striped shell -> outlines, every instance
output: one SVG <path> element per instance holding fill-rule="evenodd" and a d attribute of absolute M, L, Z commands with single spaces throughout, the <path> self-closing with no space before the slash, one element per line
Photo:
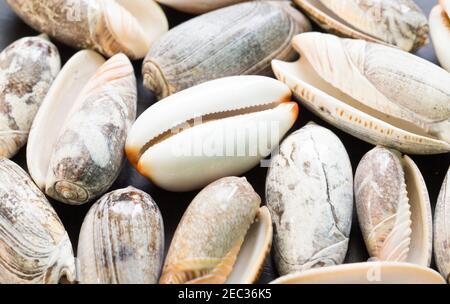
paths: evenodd
<path fill-rule="evenodd" d="M 60 58 L 57 48 L 48 40 L 46 36 L 40 36 L 36 37 L 28 37 L 18 40 L 6 48 L 0 55 L 0 157 L 12 158 L 20 148 L 24 146 L 27 141 L 29 131 L 34 118 L 47 92 L 60 69 Z"/>
<path fill-rule="evenodd" d="M 46 198 L 34 184 L 27 174 L 16 163 L 0 157 L 0 284 L 37 283 L 58 283 L 64 277 L 71 282 L 75 280 L 75 262 L 70 240 L 58 216 Z"/>
<path fill-rule="evenodd" d="M 330 131 L 322 127 L 313 124 L 309 124 L 303 128 L 293 133 L 282 142 L 279 153 L 272 160 L 266 182 L 266 200 L 272 216 L 275 233 L 274 245 L 275 259 L 278 271 L 283 275 L 315 268 L 334 265 L 343 263 L 347 251 L 352 218 L 353 202 L 353 178 L 351 164 L 345 148 L 338 138 Z"/>
<path fill-rule="evenodd" d="M 248 1 L 250 0 L 155 0 L 158 2 L 178 10 L 180 11 L 197 14 L 203 13 L 217 9 L 223 7 L 235 4 L 241 2 Z"/>
<path fill-rule="evenodd" d="M 116 190 L 105 195 L 94 204 L 85 218 L 81 229 L 78 246 L 79 271 L 80 275 L 79 282 L 85 284 L 157 284 L 163 261 L 164 247 L 164 230 L 162 216 L 156 204 L 149 195 L 133 187 L 129 187 L 125 189 Z"/>
<path fill-rule="evenodd" d="M 359 164 L 355 176 L 355 199 L 360 227 L 368 250 L 370 255 L 384 261 L 406 262 L 418 264 L 424 266 L 429 266 L 431 261 L 432 239 L 432 221 L 431 208 L 426 185 L 420 172 L 412 160 L 406 156 L 401 156 L 398 152 L 380 147 L 376 147 L 365 155 Z"/>
<path fill-rule="evenodd" d="M 449 168 L 442 186 L 436 206 L 434 218 L 434 251 L 436 264 L 440 272 L 450 284 L 450 168 Z"/>
<path fill-rule="evenodd" d="M 432 10 L 430 14 L 429 20 L 430 24 L 430 31 L 433 42 L 434 48 L 439 61 L 443 68 L 450 72 L 450 8 L 450 0 L 441 0 L 440 5 L 436 5 Z"/>
<path fill-rule="evenodd" d="M 86 48 L 93 49 L 109 57 L 121 52 L 134 59 L 143 58 L 148 51 L 153 42 L 168 30 L 168 22 L 161 8 L 152 0 L 54 0 L 6 0 L 10 6 L 26 23 L 37 31 L 46 33 L 56 39 L 73 47 L 82 49 Z"/>
<path fill-rule="evenodd" d="M 310 24 L 302 14 L 291 7 L 289 2 L 265 1 L 256 1 L 231 6 L 192 19 L 174 28 L 161 38 L 150 50 L 143 63 L 143 69 L 144 85 L 155 93 L 160 99 L 177 92 L 207 81 L 227 76 L 242 75 L 270 75 L 270 61 L 275 58 L 286 60 L 294 59 L 295 55 L 290 45 L 290 41 L 294 35 L 310 29 Z"/>

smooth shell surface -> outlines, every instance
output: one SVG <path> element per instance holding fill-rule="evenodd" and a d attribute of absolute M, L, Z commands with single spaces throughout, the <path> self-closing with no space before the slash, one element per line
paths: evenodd
<path fill-rule="evenodd" d="M 36 37 L 28 37 L 18 40 L 7 47 L 4 51 L 0 53 L 0 157 L 12 158 L 20 148 L 24 146 L 27 141 L 29 131 L 34 118 L 47 92 L 60 69 L 60 58 L 57 48 L 43 36 Z"/>
<path fill-rule="evenodd" d="M 64 276 L 68 281 L 74 282 L 76 273 L 72 246 L 66 231 L 56 213 L 49 203 L 46 198 L 34 184 L 27 174 L 16 164 L 4 158 L 0 158 L 0 284 L 35 283 L 59 283 Z"/>
<path fill-rule="evenodd" d="M 295 55 L 290 45 L 290 41 L 294 35 L 310 29 L 310 25 L 306 18 L 299 12 L 292 8 L 289 2 L 281 1 L 255 1 L 235 5 L 212 12 L 192 19 L 171 30 L 158 41 L 150 50 L 143 64 L 144 85 L 155 93 L 160 99 L 177 92 L 207 81 L 227 76 L 242 75 L 267 75 L 271 74 L 270 61 L 275 58 L 286 60 L 294 59 Z"/>
<path fill-rule="evenodd" d="M 429 20 L 430 24 L 430 31 L 437 57 L 438 57 L 439 61 L 443 68 L 450 72 L 450 18 L 448 12 L 447 14 L 444 8 L 447 4 L 450 11 L 450 1 L 440 1 L 443 3 L 440 5 L 436 5 L 432 10 L 430 14 Z"/>
<path fill-rule="evenodd" d="M 85 284 L 157 284 L 163 261 L 164 247 L 164 230 L 162 216 L 156 204 L 149 195 L 133 187 L 129 187 L 125 189 L 116 190 L 105 195 L 92 206 L 82 225 L 78 246 L 79 271 L 80 275 L 79 282 Z"/>
<path fill-rule="evenodd" d="M 427 18 L 418 6 L 411 0 L 402 0 L 398 1 L 386 0 L 379 0 L 375 1 L 369 0 L 294 0 L 313 20 L 326 30 L 340 36 L 390 44 L 398 47 L 406 51 L 414 51 L 428 42 L 428 27 Z"/>
<path fill-rule="evenodd" d="M 291 274 L 280 278 L 272 282 L 274 284 L 445 284 L 445 282 L 437 272 L 429 268 L 408 263 L 392 262 L 366 262 L 362 263 L 347 264 L 314 269 L 300 273 Z"/>
<path fill-rule="evenodd" d="M 178 10 L 185 12 L 198 14 L 203 13 L 217 9 L 223 7 L 242 2 L 250 0 L 156 0 L 160 3 L 171 7 Z"/>
<path fill-rule="evenodd" d="M 275 259 L 278 271 L 282 275 L 314 268 L 339 264 L 343 263 L 347 251 L 352 218 L 353 200 L 353 178 L 351 164 L 345 148 L 338 138 L 330 131 L 322 127 L 312 124 L 308 125 L 292 134 L 282 142 L 279 153 L 272 160 L 266 182 L 266 200 L 272 216 L 275 232 L 274 245 Z"/>
<path fill-rule="evenodd" d="M 307 107 L 326 121 L 355 136 L 371 143 L 392 147 L 404 152 L 416 154 L 427 154 L 444 153 L 450 151 L 450 89 L 445 84 L 450 82 L 450 74 L 437 66 L 411 54 L 392 48 L 360 40 L 342 39 L 332 35 L 317 33 L 305 33 L 294 37 L 293 46 L 301 53 L 301 59 L 293 64 L 273 60 L 273 68 L 277 77 L 288 85 Z"/>
<path fill-rule="evenodd" d="M 244 239 L 259 210 L 261 199 L 245 178 L 227 177 L 214 182 L 201 191 L 190 204 L 179 224 L 171 243 L 160 282 L 165 283 L 224 283 L 232 270 Z"/>
<path fill-rule="evenodd" d="M 450 168 L 447 173 L 440 192 L 435 210 L 434 225 L 434 253 L 437 266 L 440 272 L 449 283 L 450 281 Z"/>
<path fill-rule="evenodd" d="M 429 266 L 431 262 L 432 246 L 432 219 L 431 208 L 426 185 L 420 172 L 412 160 L 406 156 L 401 156 L 398 152 L 380 147 L 376 147 L 365 155 L 358 166 L 355 176 L 355 199 L 360 227 L 368 250 L 370 255 L 384 261 L 408 262 L 425 266 Z"/>
<path fill-rule="evenodd" d="M 121 52 L 134 59 L 143 58 L 152 44 L 156 40 L 168 30 L 168 22 L 161 8 L 152 0 L 74 0 L 8 0 L 6 1 L 15 12 L 20 17 L 30 26 L 39 32 L 43 32 L 73 47 L 82 49 L 86 48 L 93 49 L 109 57 Z"/>

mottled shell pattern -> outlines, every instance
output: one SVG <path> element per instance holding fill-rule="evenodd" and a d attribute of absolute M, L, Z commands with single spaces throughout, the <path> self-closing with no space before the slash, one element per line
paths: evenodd
<path fill-rule="evenodd" d="M 168 30 L 168 22 L 161 8 L 152 0 L 74 0 L 8 0 L 6 1 L 15 12 L 20 17 L 30 26 L 39 32 L 43 32 L 73 47 L 82 49 L 86 48 L 93 49 L 109 57 L 121 52 L 134 59 L 143 58 L 148 51 L 152 43 Z"/>
<path fill-rule="evenodd" d="M 369 41 L 390 44 L 398 47 L 406 51 L 414 51 L 428 43 L 428 35 L 429 29 L 426 17 L 420 8 L 415 4 L 413 0 L 379 0 L 375 1 L 371 0 L 294 0 L 313 20 L 326 30 L 337 35 L 350 38 L 363 39 Z"/>
<path fill-rule="evenodd" d="M 434 218 L 434 251 L 436 264 L 443 277 L 450 283 L 450 168 L 447 173 L 440 192 L 436 206 Z"/>
<path fill-rule="evenodd" d="M 450 87 L 450 74 L 439 67 L 421 58 L 397 49 L 361 40 L 343 39 L 328 34 L 314 33 L 303 33 L 293 39 L 294 48 L 301 54 L 301 59 L 294 63 L 285 63 L 273 60 L 273 66 L 276 76 L 287 84 L 304 103 L 309 108 L 323 119 L 349 133 L 365 141 L 394 148 L 406 153 L 421 154 L 445 153 L 450 151 Z"/>
<path fill-rule="evenodd" d="M 253 1 L 251 2 L 238 4 L 211 12 L 192 19 L 172 29 L 157 42 L 153 46 L 144 60 L 143 69 L 144 85 L 161 98 L 204 82 L 222 77 L 240 75 L 271 75 L 270 61 L 275 58 L 286 60 L 294 59 L 295 55 L 290 45 L 291 38 L 298 33 L 310 30 L 310 25 L 306 18 L 287 1 Z"/>
<path fill-rule="evenodd" d="M 355 174 L 355 199 L 360 227 L 368 250 L 370 255 L 384 261 L 409 262 L 429 267 L 431 261 L 432 237 L 432 229 L 431 208 L 425 183 L 419 171 L 411 159 L 395 151 L 380 147 L 376 147 L 365 155 L 359 164 Z"/>
<path fill-rule="evenodd" d="M 29 177 L 18 165 L 4 158 L 0 158 L 0 195 L 1 199 L 0 206 L 0 284 L 37 283 L 49 283 L 58 284 L 63 277 L 71 282 L 75 280 L 75 261 L 70 240 L 64 227 L 51 205 Z"/>
<path fill-rule="evenodd" d="M 242 2 L 250 0 L 155 0 L 158 2 L 183 12 L 198 14 L 203 13 L 217 9 L 223 7 Z"/>
<path fill-rule="evenodd" d="M 35 37 L 25 37 L 13 43 L 0 53 L 0 157 L 12 158 L 20 148 L 24 146 L 27 141 L 30 128 L 34 118 L 47 92 L 60 69 L 60 57 L 57 48 L 48 40 L 46 36 L 39 36 Z"/>
<path fill-rule="evenodd" d="M 116 190 L 105 195 L 94 204 L 85 218 L 81 229 L 78 246 L 79 274 L 79 282 L 85 284 L 157 284 L 163 261 L 164 247 L 164 230 L 162 216 L 156 204 L 148 194 L 132 187 L 124 189 Z"/>
<path fill-rule="evenodd" d="M 190 204 L 179 224 L 171 243 L 161 278 L 159 283 L 224 283 L 232 270 L 244 239 L 259 210 L 261 200 L 259 196 L 245 178 L 227 177 L 214 182 L 201 191 Z"/>
<path fill-rule="evenodd" d="M 435 6 L 432 10 L 430 14 L 429 20 L 430 24 L 430 31 L 435 51 L 440 63 L 444 69 L 450 72 L 450 7 L 450 0 L 440 0 L 439 4 Z"/>
<path fill-rule="evenodd" d="M 275 259 L 278 271 L 282 275 L 319 267 L 336 265 L 343 263 L 347 251 L 352 218 L 353 200 L 353 178 L 351 164 L 345 148 L 338 138 L 329 130 L 314 124 L 309 124 L 285 139 L 281 144 L 279 154 L 273 158 L 266 181 L 266 195 L 267 205 L 271 213 L 274 227 L 274 247 Z"/>

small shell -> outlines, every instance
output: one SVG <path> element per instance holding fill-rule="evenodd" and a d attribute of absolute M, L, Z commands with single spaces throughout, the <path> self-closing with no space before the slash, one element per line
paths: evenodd
<path fill-rule="evenodd" d="M 411 0 L 379 0 L 375 1 L 371 0 L 294 0 L 317 24 L 329 32 L 334 33 L 340 36 L 359 39 L 363 39 L 368 41 L 391 44 L 400 48 L 406 51 L 414 51 L 424 45 L 428 42 L 428 30 L 427 18 L 418 6 Z"/>
<path fill-rule="evenodd" d="M 30 26 L 39 32 L 43 32 L 73 47 L 84 49 L 85 48 L 93 49 L 109 57 L 121 52 L 134 59 L 143 58 L 153 43 L 168 30 L 168 22 L 161 8 L 152 0 L 74 0 L 6 0 L 11 8 Z"/>
<path fill-rule="evenodd" d="M 87 284 L 157 284 L 163 261 L 164 247 L 164 230 L 162 216 L 156 204 L 148 194 L 132 187 L 116 190 L 105 195 L 92 206 L 82 225 L 78 246 L 78 251 L 80 283 Z"/>
<path fill-rule="evenodd" d="M 446 280 L 450 283 L 450 168 L 447 173 L 439 195 L 436 207 L 434 221 L 434 248 L 436 264 L 439 270 Z"/>
<path fill-rule="evenodd" d="M 60 58 L 57 48 L 48 40 L 46 36 L 40 36 L 36 37 L 27 37 L 16 41 L 0 53 L 0 157 L 12 158 L 24 144 L 25 145 L 32 122 L 47 92 L 60 69 Z"/>
<path fill-rule="evenodd" d="M 407 156 L 402 156 L 397 152 L 380 147 L 376 147 L 365 155 L 359 164 L 355 176 L 355 198 L 360 226 L 366 245 L 370 255 L 384 261 L 408 262 L 426 266 L 430 266 L 432 250 L 432 219 L 430 203 L 426 186 L 422 176 L 413 161 Z"/>
<path fill-rule="evenodd" d="M 47 96 L 36 118 L 31 131 L 29 145 L 27 149 L 27 160 L 31 175 L 39 187 L 45 190 L 46 194 L 59 201 L 71 204 L 83 204 L 96 198 L 108 190 L 120 172 L 124 157 L 124 147 L 127 133 L 136 116 L 137 90 L 133 68 L 127 57 L 122 54 L 116 55 L 103 64 L 103 59 L 91 51 L 82 51 L 74 56 L 66 65 Z"/>
<path fill-rule="evenodd" d="M 430 30 L 433 42 L 434 47 L 439 61 L 443 68 L 450 72 L 450 16 L 449 12 L 450 12 L 450 0 L 442 0 L 440 5 L 436 5 L 432 10 L 430 14 L 429 20 L 430 24 Z M 445 5 L 447 8 L 448 12 L 445 11 Z"/>
<path fill-rule="evenodd" d="M 224 283 L 232 271 L 246 235 L 258 212 L 261 202 L 260 198 L 245 178 L 227 177 L 214 182 L 201 191 L 194 199 L 186 211 L 176 231 L 171 243 L 160 282 L 165 283 Z M 258 254 L 267 255 L 267 248 Z"/>
<path fill-rule="evenodd" d="M 56 213 L 45 197 L 34 184 L 27 174 L 18 166 L 9 160 L 0 158 L 0 284 L 35 283 L 59 283 L 63 276 L 72 283 L 75 279 L 75 262 L 71 244 L 66 231 Z"/>
<path fill-rule="evenodd" d="M 290 45 L 291 38 L 296 34 L 310 29 L 310 24 L 302 14 L 291 7 L 290 2 L 264 1 L 256 1 L 234 5 L 192 19 L 173 29 L 159 40 L 150 50 L 143 64 L 144 85 L 155 93 L 160 99 L 177 92 L 207 81 L 227 76 L 242 75 L 270 75 L 270 61 L 275 58 L 286 60 L 294 59 L 295 55 Z"/>
<path fill-rule="evenodd" d="M 414 55 L 392 48 L 359 40 L 343 39 L 330 35 L 318 33 L 306 33 L 294 37 L 293 46 L 301 53 L 301 59 L 294 63 L 285 63 L 273 60 L 273 68 L 277 77 L 289 86 L 308 108 L 328 122 L 365 141 L 394 148 L 407 153 L 422 154 L 444 153 L 450 151 L 450 88 L 445 84 L 450 83 L 450 74 L 437 66 Z"/>
<path fill-rule="evenodd" d="M 181 11 L 194 14 L 200 14 L 237 3 L 239 2 L 250 1 L 248 0 L 155 0 L 160 3 Z"/>
<path fill-rule="evenodd" d="M 347 251 L 352 218 L 353 200 L 353 178 L 351 164 L 345 148 L 337 137 L 330 131 L 324 128 L 313 124 L 309 124 L 286 138 L 281 145 L 279 154 L 273 158 L 266 182 L 266 197 L 268 206 L 271 212 L 275 233 L 274 247 L 275 251 L 275 259 L 279 273 L 283 275 L 312 268 L 334 265 L 343 263 Z"/>
<path fill-rule="evenodd" d="M 314 269 L 300 273 L 291 274 L 280 278 L 270 283 L 273 284 L 445 284 L 445 282 L 439 274 L 432 269 L 425 267 L 407 263 L 393 262 L 365 262 L 361 263 L 347 264 Z"/>

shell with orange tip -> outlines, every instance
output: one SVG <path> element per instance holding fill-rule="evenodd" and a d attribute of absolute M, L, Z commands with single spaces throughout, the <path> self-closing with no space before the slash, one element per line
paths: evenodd
<path fill-rule="evenodd" d="M 287 275 L 279 278 L 271 282 L 271 284 L 445 284 L 443 278 L 434 270 L 426 267 L 408 263 L 394 262 L 364 262 L 358 263 L 340 265 L 309 270 L 304 272 Z"/>
<path fill-rule="evenodd" d="M 32 125 L 27 150 L 27 161 L 30 174 L 38 186 L 54 199 L 70 204 L 82 204 L 90 201 L 107 191 L 119 174 L 124 158 L 124 147 L 127 133 L 136 115 L 137 94 L 136 81 L 132 65 L 127 57 L 122 54 L 115 55 L 106 62 L 101 56 L 92 51 L 80 51 L 67 62 L 48 93 Z"/>
<path fill-rule="evenodd" d="M 434 218 L 434 251 L 436 264 L 440 272 L 450 284 L 450 167 L 448 170 L 440 192 L 436 206 Z"/>
<path fill-rule="evenodd" d="M 217 9 L 223 7 L 235 4 L 241 2 L 248 1 L 250 0 L 189 0 L 155 0 L 158 2 L 173 8 L 177 10 L 189 13 L 198 14 L 203 13 Z"/>
<path fill-rule="evenodd" d="M 151 106 L 137 119 L 128 135 L 126 146 L 126 153 L 131 163 L 136 166 L 139 172 L 161 188 L 172 191 L 188 191 L 200 188 L 222 177 L 242 174 L 254 167 L 275 148 L 297 119 L 298 107 L 296 103 L 289 101 L 291 94 L 289 88 L 277 80 L 262 76 L 233 76 L 207 82 L 175 94 Z"/>
<path fill-rule="evenodd" d="M 304 33 L 293 38 L 293 46 L 302 56 L 297 62 L 289 63 L 273 60 L 272 65 L 276 76 L 290 87 L 303 104 L 323 119 L 346 132 L 364 141 L 389 147 L 411 154 L 431 154 L 446 153 L 450 151 L 450 86 L 450 74 L 436 65 L 401 50 L 361 40 L 342 39 L 332 35 L 319 33 Z"/>
<path fill-rule="evenodd" d="M 8 4 L 22 20 L 37 31 L 46 33 L 56 39 L 73 47 L 82 49 L 87 48 L 96 50 L 106 56 L 110 57 L 118 53 L 124 53 L 132 59 L 139 59 L 144 57 L 153 43 L 168 30 L 168 23 L 164 13 L 157 3 L 152 0 L 54 0 L 6 0 Z"/>
<path fill-rule="evenodd" d="M 171 243 L 159 283 L 211 283 L 253 283 L 258 279 L 264 262 L 270 250 L 272 235 L 270 215 L 265 207 L 260 208 L 261 200 L 259 196 L 245 178 L 227 177 L 214 182 L 202 190 L 192 201 L 179 224 Z"/>
<path fill-rule="evenodd" d="M 412 160 L 407 156 L 402 156 L 399 152 L 380 147 L 376 147 L 365 155 L 359 164 L 355 176 L 355 199 L 360 227 L 369 253 L 373 257 L 383 261 L 407 262 L 429 267 L 431 262 L 432 248 L 432 217 L 430 203 L 426 185 L 420 171 Z"/>
<path fill-rule="evenodd" d="M 450 72 L 450 0 L 440 0 L 440 4 L 436 5 L 432 10 L 430 14 L 429 20 L 430 26 L 430 32 L 435 50 L 440 63 L 444 69 Z"/>

